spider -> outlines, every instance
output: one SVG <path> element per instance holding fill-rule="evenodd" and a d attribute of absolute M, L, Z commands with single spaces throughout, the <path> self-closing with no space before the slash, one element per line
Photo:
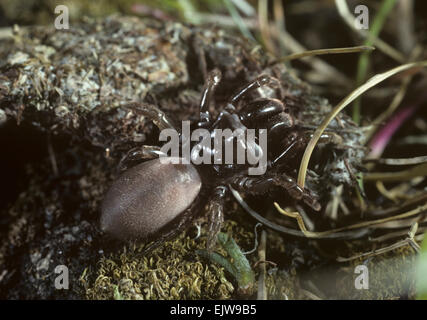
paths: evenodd
<path fill-rule="evenodd" d="M 320 210 L 320 206 L 311 190 L 300 188 L 292 177 L 285 173 L 292 165 L 286 155 L 297 153 L 305 148 L 306 140 L 295 125 L 293 117 L 282 101 L 270 98 L 259 98 L 246 103 L 238 110 L 239 103 L 263 86 L 277 88 L 280 84 L 279 80 L 269 75 L 262 75 L 246 84 L 229 98 L 224 108 L 215 119 L 208 109 L 213 100 L 214 93 L 221 80 L 221 73 L 217 68 L 207 74 L 200 102 L 200 113 L 198 121 L 192 124 L 193 128 L 203 128 L 208 130 L 213 138 L 215 134 L 214 129 L 225 128 L 246 130 L 250 128 L 260 128 L 267 129 L 268 137 L 267 150 L 267 168 L 265 174 L 257 176 L 248 175 L 247 165 L 227 164 L 196 165 L 192 164 L 164 164 L 159 161 L 159 157 L 164 155 L 159 147 L 145 145 L 130 150 L 120 161 L 119 168 L 127 168 L 129 163 L 142 160 L 146 161 L 126 170 L 112 185 L 106 194 L 101 207 L 101 229 L 120 239 L 129 239 L 140 238 L 153 240 L 150 249 L 155 247 L 172 238 L 189 227 L 200 216 L 208 198 L 206 213 L 208 223 L 208 249 L 213 248 L 224 219 L 224 202 L 227 192 L 232 188 L 244 194 L 263 195 L 273 188 L 283 188 L 292 198 L 303 202 L 316 211 Z M 161 130 L 175 128 L 168 116 L 155 105 L 142 103 L 131 103 L 126 107 L 150 120 Z M 244 146 L 250 152 L 254 152 L 261 147 L 256 143 Z"/>

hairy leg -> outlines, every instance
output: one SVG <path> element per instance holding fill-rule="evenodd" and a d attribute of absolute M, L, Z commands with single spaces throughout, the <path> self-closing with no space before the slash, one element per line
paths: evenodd
<path fill-rule="evenodd" d="M 175 129 L 172 123 L 165 113 L 156 106 L 151 104 L 142 103 L 138 103 L 134 102 L 123 106 L 124 108 L 129 109 L 138 114 L 142 115 L 152 121 L 160 130 L 167 129 Z M 122 171 L 126 169 L 129 162 L 133 161 L 156 158 L 160 156 L 165 156 L 164 152 L 161 152 L 159 147 L 155 146 L 149 146 L 145 145 L 143 146 L 134 148 L 128 151 L 124 157 L 120 161 L 118 167 L 118 171 Z"/>
<path fill-rule="evenodd" d="M 286 106 L 280 100 L 276 99 L 258 99 L 245 105 L 239 113 L 239 115 L 243 122 L 250 125 L 257 125 L 261 121 L 265 121 L 271 118 L 284 112 Z M 290 118 L 287 124 L 289 127 L 293 125 L 293 123 Z"/>
<path fill-rule="evenodd" d="M 219 186 L 214 189 L 214 194 L 210 200 L 208 208 L 208 230 L 207 249 L 211 250 L 215 247 L 217 235 L 220 231 L 224 221 L 224 198 L 227 190 L 225 186 Z"/>
<path fill-rule="evenodd" d="M 272 173 L 260 177 L 251 176 L 253 177 L 245 176 L 235 177 L 230 183 L 235 190 L 256 195 L 263 194 L 273 187 L 277 186 L 282 188 L 293 198 L 297 200 L 301 200 L 313 209 L 318 211 L 322 208 L 315 197 L 309 190 L 300 188 L 294 179 L 283 173 Z"/>
<path fill-rule="evenodd" d="M 263 86 L 279 87 L 281 85 L 280 84 L 279 80 L 271 76 L 267 75 L 261 75 L 254 80 L 250 82 L 245 85 L 232 95 L 228 102 L 228 104 L 233 106 L 245 95 Z"/>
<path fill-rule="evenodd" d="M 209 112 L 209 108 L 216 88 L 221 80 L 221 73 L 219 69 L 215 69 L 208 73 L 206 78 L 205 83 L 200 102 L 200 117 L 198 125 L 200 127 L 207 127 L 211 122 L 211 116 Z"/>
<path fill-rule="evenodd" d="M 130 109 L 136 113 L 142 115 L 146 117 L 150 120 L 161 130 L 170 128 L 171 129 L 175 129 L 172 123 L 165 113 L 156 106 L 151 104 L 143 103 L 137 103 L 136 102 L 125 105 L 124 108 Z"/>
<path fill-rule="evenodd" d="M 160 147 L 156 146 L 152 146 L 142 145 L 144 146 L 140 147 L 133 148 L 127 152 L 125 156 L 121 159 L 118 166 L 118 171 L 122 171 L 127 169 L 127 164 L 130 162 L 140 160 L 157 158 L 161 156 L 166 156 L 161 150 L 160 152 Z"/>

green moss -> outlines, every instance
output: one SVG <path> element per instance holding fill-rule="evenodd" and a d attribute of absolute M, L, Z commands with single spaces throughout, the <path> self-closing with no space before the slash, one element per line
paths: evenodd
<path fill-rule="evenodd" d="M 299 292 L 297 285 L 298 281 L 296 277 L 295 269 L 289 272 L 283 270 L 271 269 L 267 274 L 265 282 L 266 283 L 267 295 L 268 300 L 290 300 L 301 299 L 302 297 Z"/>
<path fill-rule="evenodd" d="M 184 232 L 173 241 L 169 241 L 146 256 L 140 256 L 145 245 L 132 244 L 126 245 L 118 252 L 101 258 L 97 265 L 97 270 L 84 272 L 79 280 L 85 289 L 85 296 L 89 299 L 114 299 L 118 297 L 125 299 L 228 299 L 232 297 L 235 289 L 231 279 L 227 278 L 223 268 L 215 264 L 208 262 L 195 254 L 196 250 L 206 248 L 206 240 L 203 236 L 195 240 Z M 252 234 L 239 227 L 235 222 L 228 221 L 223 229 L 234 234 L 239 242 L 246 244 L 252 239 Z"/>

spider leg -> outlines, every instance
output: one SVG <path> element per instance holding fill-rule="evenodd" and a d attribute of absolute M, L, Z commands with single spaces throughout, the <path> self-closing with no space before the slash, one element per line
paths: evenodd
<path fill-rule="evenodd" d="M 205 52 L 203 48 L 205 47 L 202 36 L 200 34 L 196 33 L 195 32 L 193 39 L 191 43 L 193 49 L 197 57 L 199 68 L 199 72 L 200 70 L 205 80 L 208 75 L 207 68 L 207 64 Z"/>
<path fill-rule="evenodd" d="M 253 177 L 241 176 L 234 179 L 231 182 L 232 187 L 239 191 L 246 192 L 255 195 L 266 193 L 269 189 L 275 186 L 283 188 L 294 199 L 303 201 L 315 211 L 319 211 L 321 207 L 315 197 L 309 190 L 300 188 L 294 179 L 285 174 L 282 173 L 274 175 L 270 174 L 267 176 L 259 177 L 251 176 Z"/>
<path fill-rule="evenodd" d="M 237 114 L 231 113 L 227 110 L 222 110 L 215 121 L 211 126 L 211 130 L 218 128 L 223 124 L 229 126 L 225 126 L 233 130 L 239 129 L 246 130 L 247 128 L 241 121 Z"/>
<path fill-rule="evenodd" d="M 156 106 L 151 104 L 144 103 L 140 103 L 133 102 L 122 107 L 129 109 L 138 114 L 142 115 L 146 117 L 154 123 L 160 130 L 167 129 L 175 129 L 172 123 L 165 113 Z M 121 171 L 125 169 L 128 162 L 133 161 L 145 159 L 151 159 L 156 158 L 160 156 L 165 156 L 164 152 L 161 152 L 159 147 L 155 146 L 143 146 L 134 148 L 128 151 L 126 155 L 121 159 L 118 166 L 118 170 Z"/>
<path fill-rule="evenodd" d="M 212 250 L 216 243 L 217 235 L 220 231 L 224 221 L 224 198 L 227 190 L 225 186 L 219 186 L 214 190 L 214 194 L 211 199 L 209 203 L 208 210 L 208 230 L 207 249 Z"/>
<path fill-rule="evenodd" d="M 285 106 L 281 100 L 275 99 L 258 99 L 245 105 L 239 113 L 240 118 L 242 119 L 243 123 L 251 125 L 255 124 L 256 126 L 260 121 L 264 121 L 274 116 L 276 116 L 284 112 Z M 291 117 L 282 117 L 281 121 L 289 127 L 293 126 L 293 121 Z"/>
<path fill-rule="evenodd" d="M 200 102 L 200 117 L 198 125 L 200 127 L 206 127 L 211 121 L 211 116 L 209 112 L 209 108 L 211 103 L 214 92 L 219 83 L 221 79 L 221 73 L 219 69 L 214 69 L 210 72 L 209 72 L 206 78 L 205 83 Z"/>
<path fill-rule="evenodd" d="M 253 91 L 263 86 L 267 86 L 278 87 L 280 84 L 279 80 L 271 76 L 267 75 L 261 75 L 254 80 L 248 83 L 231 96 L 231 97 L 228 104 L 234 106 L 242 97 L 248 93 Z"/>
<path fill-rule="evenodd" d="M 294 179 L 284 174 L 273 177 L 273 182 L 274 184 L 283 188 L 293 197 L 298 200 L 301 200 L 313 209 L 313 210 L 318 211 L 321 209 L 321 206 L 314 195 L 307 189 L 302 189 L 297 183 Z"/>
<path fill-rule="evenodd" d="M 156 146 L 152 146 L 144 145 L 141 147 L 137 147 L 133 148 L 126 153 L 122 158 L 119 163 L 118 168 L 119 172 L 127 169 L 127 163 L 134 161 L 148 159 L 152 159 L 163 156 L 167 156 L 160 149 L 160 147 Z"/>
<path fill-rule="evenodd" d="M 134 102 L 124 106 L 124 108 L 130 109 L 133 111 L 146 117 L 154 123 L 160 130 L 167 129 L 175 129 L 172 123 L 165 113 L 156 106 L 151 104 L 143 103 L 138 103 Z"/>
<path fill-rule="evenodd" d="M 234 113 L 230 113 L 228 110 L 223 110 L 212 125 L 210 129 L 212 133 L 211 135 L 214 140 L 220 138 L 216 137 L 217 133 L 214 129 L 222 125 L 234 131 L 233 135 L 227 139 L 233 139 L 237 138 L 238 143 L 240 144 L 243 149 L 247 150 L 247 154 L 253 158 L 257 158 L 259 154 L 262 154 L 263 150 L 255 141 L 249 141 L 249 139 L 245 139 L 245 135 L 247 128 L 242 122 L 238 115 Z M 226 141 L 226 143 L 231 141 Z"/>

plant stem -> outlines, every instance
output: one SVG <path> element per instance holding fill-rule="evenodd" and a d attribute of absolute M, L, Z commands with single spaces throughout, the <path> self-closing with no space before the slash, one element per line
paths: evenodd
<path fill-rule="evenodd" d="M 380 9 L 375 17 L 371 27 L 367 38 L 364 43 L 365 46 L 372 46 L 375 40 L 378 36 L 383 27 L 383 26 L 388 15 L 393 8 L 396 3 L 396 0 L 383 0 Z M 356 86 L 360 86 L 365 80 L 369 66 L 370 58 L 370 51 L 367 51 L 361 54 L 358 62 L 358 66 L 356 80 Z M 360 123 L 361 105 L 361 100 L 357 99 L 353 105 L 353 120 L 358 124 Z"/>

